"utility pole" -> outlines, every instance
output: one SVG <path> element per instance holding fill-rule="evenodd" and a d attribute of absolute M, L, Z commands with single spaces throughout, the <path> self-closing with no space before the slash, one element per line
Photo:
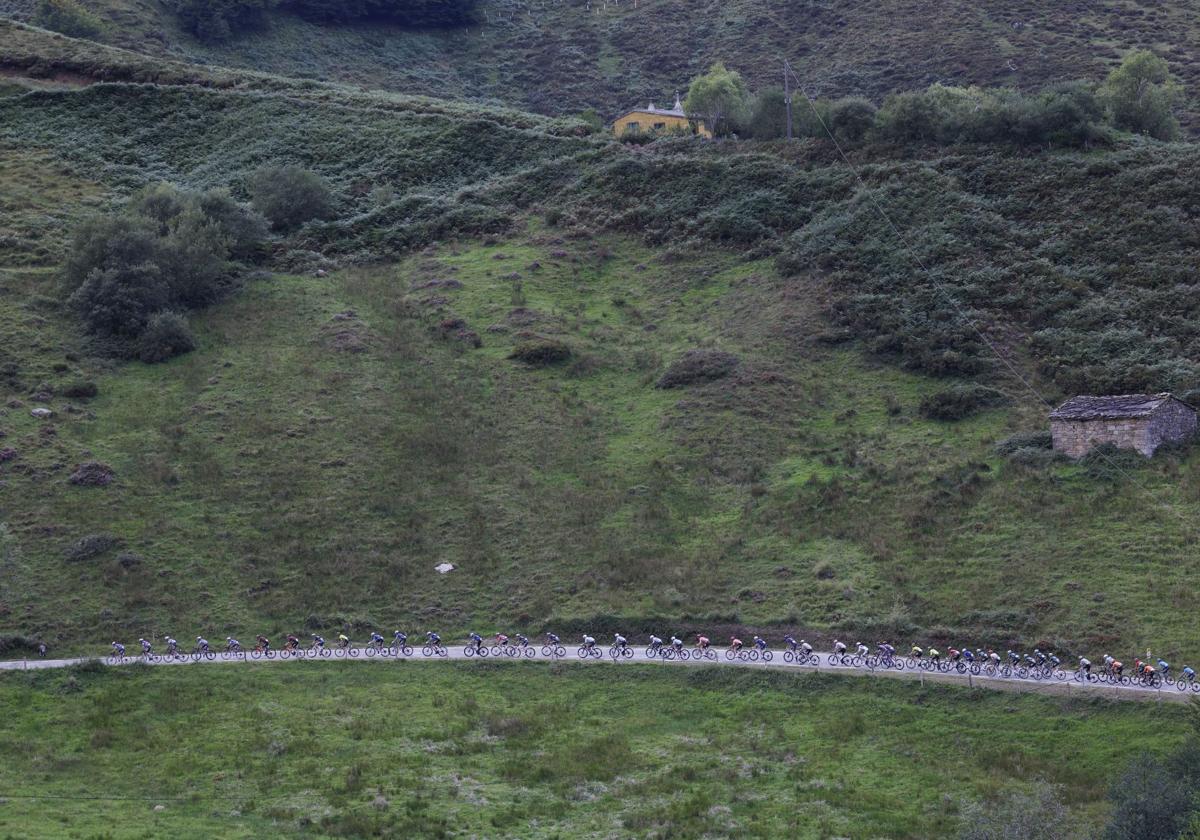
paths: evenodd
<path fill-rule="evenodd" d="M 791 141 L 793 136 L 792 98 L 790 88 L 790 68 L 786 59 L 784 59 L 784 84 L 785 96 L 786 118 L 786 134 L 787 140 Z"/>

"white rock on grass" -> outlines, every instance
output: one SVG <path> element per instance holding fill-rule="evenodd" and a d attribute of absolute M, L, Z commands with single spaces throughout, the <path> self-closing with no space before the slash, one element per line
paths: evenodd
<path fill-rule="evenodd" d="M 53 416 L 53 411 L 46 408 L 35 408 L 30 411 L 32 417 L 39 419 L 47 419 Z"/>
<path fill-rule="evenodd" d="M 436 571 L 441 574 L 445 574 L 455 569 L 455 565 L 445 562 L 434 567 Z"/>

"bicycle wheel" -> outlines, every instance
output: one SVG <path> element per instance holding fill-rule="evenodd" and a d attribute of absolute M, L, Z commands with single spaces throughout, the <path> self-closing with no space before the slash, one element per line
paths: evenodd
<path fill-rule="evenodd" d="M 737 651 L 730 649 L 725 650 L 725 658 L 730 661 L 734 660 L 737 655 Z"/>
<path fill-rule="evenodd" d="M 761 655 L 764 662 L 770 662 L 773 658 L 773 653 L 768 650 L 764 650 Z"/>
<path fill-rule="evenodd" d="M 583 659 L 589 658 L 589 652 L 587 648 L 582 646 L 578 648 L 577 653 L 578 658 Z"/>
<path fill-rule="evenodd" d="M 425 644 L 422 648 L 422 655 L 428 657 L 433 655 L 433 649 L 431 645 Z"/>
<path fill-rule="evenodd" d="M 541 655 L 544 657 L 548 657 L 552 656 L 554 652 L 549 645 L 543 645 L 541 648 Z"/>
<path fill-rule="evenodd" d="M 837 654 L 829 654 L 827 658 L 828 665 L 836 667 L 839 663 Z"/>
<path fill-rule="evenodd" d="M 536 654 L 535 648 L 531 646 L 527 646 L 522 648 L 522 654 L 524 658 L 534 658 Z"/>
<path fill-rule="evenodd" d="M 464 649 L 464 655 L 468 658 L 473 658 L 476 652 L 476 648 L 472 645 L 467 645 Z"/>
<path fill-rule="evenodd" d="M 795 659 L 795 654 L 789 648 L 783 652 L 783 661 L 786 663 L 792 663 Z"/>
<path fill-rule="evenodd" d="M 900 671 L 905 670 L 906 664 L 903 660 L 899 659 L 892 660 L 892 666 L 895 670 Z"/>
<path fill-rule="evenodd" d="M 851 659 L 850 665 L 855 668 L 859 668 L 863 666 L 863 657 L 860 655 L 854 655 Z"/>
<path fill-rule="evenodd" d="M 644 655 L 649 659 L 653 659 L 657 654 L 657 650 L 652 647 L 647 647 L 644 652 Z"/>
<path fill-rule="evenodd" d="M 374 657 L 376 654 L 376 648 L 373 646 L 369 646 L 365 648 L 365 655 L 368 657 Z"/>

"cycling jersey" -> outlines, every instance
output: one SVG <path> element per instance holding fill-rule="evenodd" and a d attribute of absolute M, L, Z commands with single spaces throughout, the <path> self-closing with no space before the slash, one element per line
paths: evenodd
<path fill-rule="evenodd" d="M 764 649 L 768 646 L 765 640 L 761 638 L 756 636 L 754 640 L 754 645 L 760 649 Z"/>
<path fill-rule="evenodd" d="M 585 635 L 583 638 L 583 642 L 585 646 L 590 648 L 595 645 L 595 640 L 593 637 Z"/>
<path fill-rule="evenodd" d="M 739 649 L 743 644 L 742 640 L 735 638 L 731 638 L 731 649 Z"/>
<path fill-rule="evenodd" d="M 318 636 L 314 636 L 313 639 L 314 645 L 321 647 L 325 646 L 325 641 L 322 637 Z"/>
<path fill-rule="evenodd" d="M 662 639 L 655 636 L 650 636 L 650 647 L 656 648 L 662 645 Z"/>
<path fill-rule="evenodd" d="M 557 635 L 552 633 L 548 633 L 547 636 L 548 641 L 553 644 L 557 644 L 560 643 L 560 639 Z"/>
<path fill-rule="evenodd" d="M 619 634 L 615 634 L 614 639 L 614 645 L 620 647 L 625 647 L 627 643 L 626 638 Z"/>
<path fill-rule="evenodd" d="M 683 643 L 679 638 L 673 636 L 671 640 L 672 647 L 678 648 L 682 647 Z"/>
<path fill-rule="evenodd" d="M 372 633 L 370 641 L 375 644 L 376 642 L 381 643 L 384 641 L 383 637 L 377 633 Z"/>
<path fill-rule="evenodd" d="M 125 655 L 125 646 L 115 642 L 113 642 L 112 647 L 118 655 Z"/>
<path fill-rule="evenodd" d="M 698 645 L 702 648 L 706 648 L 710 645 L 710 641 L 707 637 L 703 636 L 698 636 Z"/>
<path fill-rule="evenodd" d="M 834 648 L 835 652 L 839 653 L 843 653 L 847 651 L 847 646 L 843 643 L 839 641 L 835 641 Z"/>

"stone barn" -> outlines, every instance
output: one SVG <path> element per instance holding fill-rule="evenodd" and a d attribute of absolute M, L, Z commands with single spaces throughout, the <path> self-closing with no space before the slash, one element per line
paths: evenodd
<path fill-rule="evenodd" d="M 1197 409 L 1167 393 L 1108 396 L 1077 396 L 1065 402 L 1050 414 L 1053 449 L 1073 458 L 1081 457 L 1097 446 L 1108 443 L 1123 449 L 1132 449 L 1147 457 L 1151 456 L 1162 443 L 1182 441 L 1192 437 L 1197 431 Z"/>

